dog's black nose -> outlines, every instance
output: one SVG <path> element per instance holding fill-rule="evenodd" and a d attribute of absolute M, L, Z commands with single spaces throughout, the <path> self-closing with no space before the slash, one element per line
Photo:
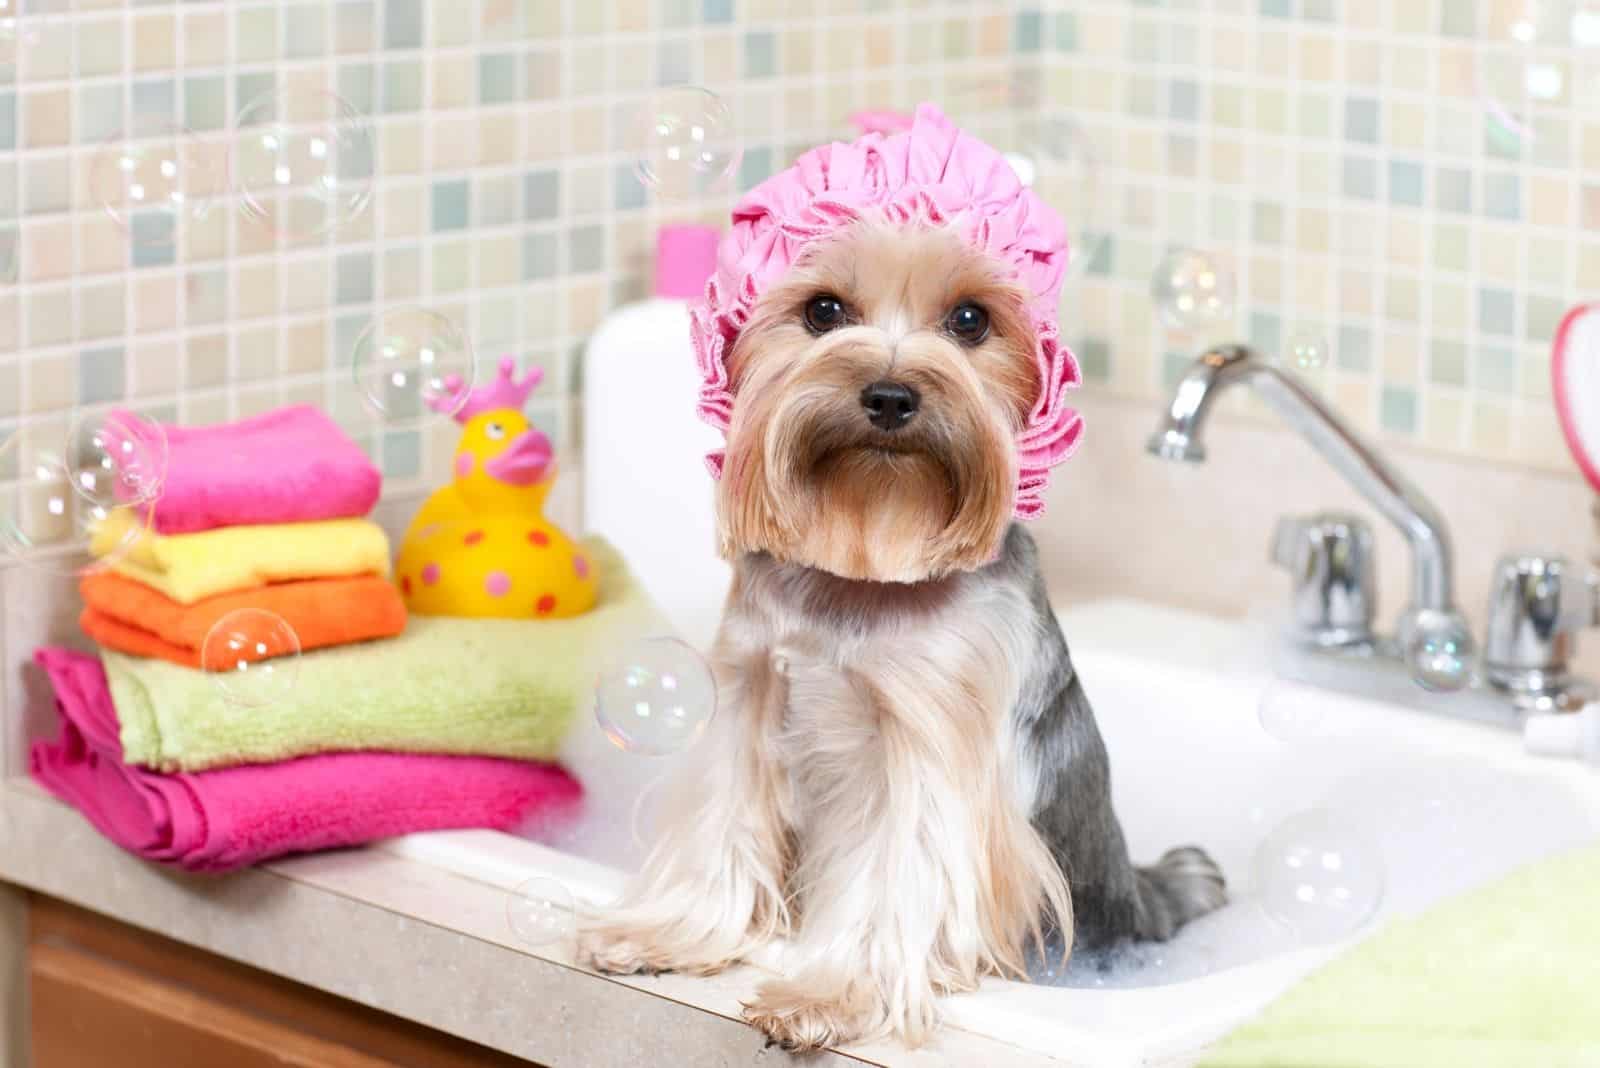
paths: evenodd
<path fill-rule="evenodd" d="M 909 423 L 919 409 L 920 397 L 915 389 L 897 382 L 881 380 L 867 386 L 862 392 L 860 399 L 871 423 L 880 429 L 887 431 L 897 430 Z"/>

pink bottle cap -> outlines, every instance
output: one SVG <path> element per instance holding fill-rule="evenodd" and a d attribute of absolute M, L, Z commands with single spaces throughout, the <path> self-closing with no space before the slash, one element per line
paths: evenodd
<path fill-rule="evenodd" d="M 720 232 L 715 226 L 678 224 L 664 226 L 659 230 L 655 270 L 655 295 L 664 298 L 691 299 L 700 296 L 715 269 Z"/>

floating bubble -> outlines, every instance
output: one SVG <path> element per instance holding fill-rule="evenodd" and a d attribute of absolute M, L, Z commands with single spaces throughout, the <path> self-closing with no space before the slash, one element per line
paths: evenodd
<path fill-rule="evenodd" d="M 1326 731 L 1326 698 L 1313 688 L 1281 680 L 1275 680 L 1264 687 L 1258 707 L 1258 719 L 1264 731 L 1277 740 L 1293 744 L 1308 742 L 1321 737 Z"/>
<path fill-rule="evenodd" d="M 1287 925 L 1305 942 L 1332 942 L 1354 935 L 1376 912 L 1383 899 L 1385 875 L 1381 854 L 1375 844 L 1353 827 L 1340 823 L 1326 810 L 1314 809 L 1288 818 L 1261 843 L 1254 860 L 1255 885 L 1265 911 L 1275 919 Z"/>
<path fill-rule="evenodd" d="M 546 877 L 534 877 L 525 881 L 509 894 L 507 902 L 507 919 L 512 932 L 523 943 L 530 946 L 544 946 L 574 938 L 576 931 L 576 906 L 572 893 L 558 880 Z"/>
<path fill-rule="evenodd" d="M 276 613 L 261 609 L 238 609 L 220 618 L 206 634 L 201 651 L 202 670 L 212 674 L 214 685 L 228 704 L 246 708 L 264 707 L 285 699 L 293 690 L 298 678 L 301 644 L 292 626 Z"/>
<path fill-rule="evenodd" d="M 1330 364 L 1330 353 L 1328 344 L 1323 334 L 1308 328 L 1301 328 L 1291 333 L 1284 347 L 1284 362 L 1293 369 L 1304 371 L 1320 370 Z"/>
<path fill-rule="evenodd" d="M 362 215 L 371 200 L 375 173 L 374 137 L 369 119 L 340 97 L 326 91 L 291 88 L 262 95 L 245 106 L 238 115 L 232 158 L 232 179 L 246 214 L 281 237 L 307 240 L 324 235 Z"/>
<path fill-rule="evenodd" d="M 417 417 L 427 408 L 451 416 L 464 405 L 476 378 L 476 359 L 468 336 L 450 317 L 424 308 L 401 308 L 381 312 L 357 338 L 352 358 L 354 376 L 361 393 L 376 412 L 385 417 L 399 419 Z"/>
<path fill-rule="evenodd" d="M 102 467 L 90 450 L 77 445 L 76 427 L 94 426 L 95 420 L 83 420 L 71 430 L 56 423 L 32 424 L 13 430 L 0 439 L 0 556 L 42 570 L 69 575 L 86 574 L 106 569 L 131 556 L 150 533 L 149 502 L 123 499 L 130 485 L 142 491 L 150 489 L 144 479 L 165 467 L 165 438 L 159 437 L 159 448 L 140 447 L 124 459 L 133 474 L 126 483 L 116 466 Z"/>
<path fill-rule="evenodd" d="M 663 199 L 691 198 L 723 190 L 741 161 L 742 149 L 731 110 L 714 92 L 694 86 L 666 87 L 650 95 L 640 107 L 634 130 L 635 171 L 642 184 Z"/>
<path fill-rule="evenodd" d="M 715 714 L 717 698 L 713 677 L 703 658 L 688 644 L 676 638 L 652 638 L 631 643 L 598 679 L 595 702 L 596 718 L 609 739 L 621 749 L 650 756 L 666 755 L 683 749 L 700 737 Z"/>
<path fill-rule="evenodd" d="M 1413 680 L 1426 691 L 1443 693 L 1459 691 L 1469 683 L 1472 675 L 1474 646 L 1470 633 L 1460 622 L 1419 630 L 1411 639 L 1407 652 L 1407 663 Z"/>
<path fill-rule="evenodd" d="M 75 490 L 85 499 L 93 503 L 111 505 L 148 505 L 158 500 L 165 483 L 169 459 L 169 447 L 166 434 L 159 424 L 142 420 L 123 410 L 106 413 L 82 413 L 74 418 L 68 432 L 66 463 Z"/>
<path fill-rule="evenodd" d="M 183 221 L 204 218 L 224 184 L 222 161 L 218 151 L 187 130 L 160 116 L 138 116 L 129 128 L 103 142 L 90 165 L 90 192 L 95 202 L 125 231 L 136 246 L 173 244 L 176 228 Z"/>
<path fill-rule="evenodd" d="M 1151 294 L 1161 319 L 1171 328 L 1183 330 L 1197 329 L 1224 323 L 1234 315 L 1235 281 L 1231 270 L 1218 258 L 1209 253 L 1192 249 L 1177 249 L 1163 258 L 1152 276 Z"/>

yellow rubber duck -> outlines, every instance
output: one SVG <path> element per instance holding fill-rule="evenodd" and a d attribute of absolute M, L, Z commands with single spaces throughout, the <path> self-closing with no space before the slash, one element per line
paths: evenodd
<path fill-rule="evenodd" d="M 565 618 L 586 612 L 596 601 L 598 580 L 593 563 L 572 539 L 544 518 L 542 510 L 556 473 L 550 441 L 522 415 L 523 403 L 543 376 L 537 367 L 517 382 L 513 358 L 501 360 L 495 382 L 460 396 L 465 388 L 458 377 L 446 378 L 447 396 L 431 404 L 436 410 L 449 411 L 464 428 L 454 459 L 454 482 L 432 494 L 411 522 L 401 545 L 395 572 L 407 609 L 416 614 L 487 618 Z"/>

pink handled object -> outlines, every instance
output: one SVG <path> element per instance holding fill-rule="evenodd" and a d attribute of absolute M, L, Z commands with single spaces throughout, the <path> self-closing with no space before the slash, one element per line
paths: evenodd
<path fill-rule="evenodd" d="M 539 367 L 531 367 L 519 382 L 516 376 L 516 358 L 507 354 L 500 359 L 496 378 L 490 384 L 470 389 L 458 374 L 448 374 L 443 381 L 445 393 L 428 401 L 430 407 L 436 412 L 453 414 L 454 420 L 463 425 L 484 412 L 506 409 L 521 411 L 527 398 L 543 379 L 544 371 Z M 462 392 L 468 393 L 462 400 Z"/>
<path fill-rule="evenodd" d="M 1596 491 L 1600 493 L 1600 303 L 1590 303 L 1574 307 L 1562 321 L 1555 340 L 1552 363 L 1553 389 L 1557 410 L 1565 437 L 1577 464 Z"/>

